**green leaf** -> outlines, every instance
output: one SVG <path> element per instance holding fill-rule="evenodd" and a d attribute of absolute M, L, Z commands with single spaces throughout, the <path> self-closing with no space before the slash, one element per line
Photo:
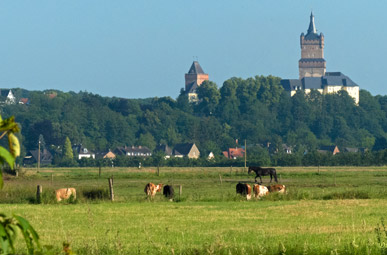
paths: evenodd
<path fill-rule="evenodd" d="M 19 156 L 20 154 L 20 146 L 18 138 L 12 133 L 9 133 L 8 137 L 9 147 L 11 153 L 15 158 Z"/>
<path fill-rule="evenodd" d="M 0 146 L 0 157 L 4 159 L 5 159 L 5 160 L 11 168 L 12 170 L 14 166 L 15 159 L 11 153 L 6 149 L 4 147 Z"/>
<path fill-rule="evenodd" d="M 32 245 L 33 247 L 32 241 L 30 235 L 31 235 L 36 244 L 38 248 L 40 248 L 39 237 L 39 236 L 32 226 L 31 226 L 27 220 L 20 216 L 14 215 L 14 218 L 18 221 L 26 241 L 27 245 L 27 246 Z"/>

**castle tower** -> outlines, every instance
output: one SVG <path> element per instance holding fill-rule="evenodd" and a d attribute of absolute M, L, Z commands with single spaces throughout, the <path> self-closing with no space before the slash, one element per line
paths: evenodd
<path fill-rule="evenodd" d="M 196 90 L 205 80 L 209 80 L 209 78 L 208 74 L 204 73 L 204 72 L 200 65 L 197 61 L 194 61 L 189 70 L 185 75 L 185 92 L 186 92 L 188 96 L 189 102 L 197 102 L 198 100 Z"/>
<path fill-rule="evenodd" d="M 299 61 L 299 79 L 306 77 L 321 77 L 325 75 L 326 69 L 326 62 L 324 58 L 324 36 L 321 32 L 319 36 L 317 33 L 314 21 L 314 16 L 311 12 L 309 27 L 306 36 L 303 32 L 300 37 L 301 53 L 301 58 Z"/>

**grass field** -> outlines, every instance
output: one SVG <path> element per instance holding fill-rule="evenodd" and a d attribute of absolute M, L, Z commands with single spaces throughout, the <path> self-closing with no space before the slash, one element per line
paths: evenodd
<path fill-rule="evenodd" d="M 280 182 L 288 187 L 287 195 L 272 194 L 258 201 L 254 200 L 247 201 L 242 197 L 235 194 L 235 187 L 238 181 L 253 182 L 253 175 L 248 175 L 243 169 L 217 168 L 161 168 L 159 177 L 156 173 L 156 169 L 130 169 L 126 168 L 102 169 L 102 176 L 98 176 L 98 169 L 42 169 L 38 172 L 34 169 L 25 169 L 19 177 L 6 177 L 5 186 L 0 193 L 1 211 L 10 214 L 14 213 L 26 217 L 40 234 L 42 244 L 53 246 L 52 252 L 56 254 L 60 252 L 63 241 L 69 242 L 73 251 L 77 254 L 387 254 L 387 233 L 382 224 L 382 218 L 386 216 L 387 208 L 387 167 L 360 168 L 339 167 L 327 168 L 277 168 L 280 178 Z M 152 202 L 145 198 L 144 187 L 147 182 L 174 184 L 176 194 L 175 202 L 169 202 L 159 194 Z M 114 180 L 115 201 L 101 200 L 90 200 L 82 195 L 84 191 L 109 188 L 107 178 L 113 176 Z M 72 186 L 76 188 L 79 199 L 75 204 L 55 203 L 53 197 L 53 189 Z M 43 204 L 33 204 L 37 184 L 43 185 Z M 182 185 L 182 196 L 178 194 L 178 185 Z M 269 181 L 268 177 L 264 177 L 264 185 Z M 22 252 L 24 247 L 20 242 L 19 248 Z"/>

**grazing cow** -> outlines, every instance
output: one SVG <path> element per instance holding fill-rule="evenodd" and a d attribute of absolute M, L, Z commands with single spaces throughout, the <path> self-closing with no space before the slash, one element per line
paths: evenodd
<path fill-rule="evenodd" d="M 59 202 L 63 200 L 61 199 L 69 199 L 71 195 L 72 195 L 75 200 L 76 198 L 76 189 L 74 188 L 63 188 L 55 191 L 57 201 Z"/>
<path fill-rule="evenodd" d="M 272 185 L 268 186 L 268 188 L 269 192 L 273 192 L 286 193 L 286 189 L 285 185 L 277 184 L 276 185 Z"/>
<path fill-rule="evenodd" d="M 145 187 L 144 191 L 148 197 L 153 198 L 156 194 L 156 192 L 161 192 L 162 185 L 161 183 L 157 185 L 156 185 L 152 183 L 148 183 Z"/>
<path fill-rule="evenodd" d="M 268 194 L 269 192 L 268 188 L 265 186 L 263 186 L 258 184 L 254 184 L 253 189 L 255 198 L 259 198 L 258 199 Z"/>
<path fill-rule="evenodd" d="M 251 187 L 250 185 L 245 183 L 241 183 L 239 182 L 236 187 L 236 190 L 237 194 L 246 195 L 246 199 L 249 200 L 251 199 Z"/>
<path fill-rule="evenodd" d="M 168 197 L 170 201 L 172 201 L 174 197 L 174 190 L 172 186 L 170 185 L 165 185 L 163 189 L 163 194 L 167 199 Z"/>

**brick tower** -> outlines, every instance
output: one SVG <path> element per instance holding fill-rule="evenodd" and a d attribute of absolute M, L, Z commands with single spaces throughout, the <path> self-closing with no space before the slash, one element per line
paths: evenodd
<path fill-rule="evenodd" d="M 188 96 L 189 102 L 197 102 L 198 100 L 196 90 L 205 80 L 209 80 L 209 78 L 208 74 L 204 73 L 204 72 L 200 65 L 197 61 L 194 61 L 189 70 L 185 75 L 185 92 L 186 92 Z"/>
<path fill-rule="evenodd" d="M 311 13 L 310 18 L 310 22 L 308 30 L 305 36 L 303 32 L 300 37 L 301 53 L 301 58 L 299 61 L 299 79 L 302 79 L 304 77 L 321 77 L 325 75 L 326 69 L 326 62 L 324 58 L 324 36 L 321 32 L 318 36 L 315 25 L 313 13 Z"/>

